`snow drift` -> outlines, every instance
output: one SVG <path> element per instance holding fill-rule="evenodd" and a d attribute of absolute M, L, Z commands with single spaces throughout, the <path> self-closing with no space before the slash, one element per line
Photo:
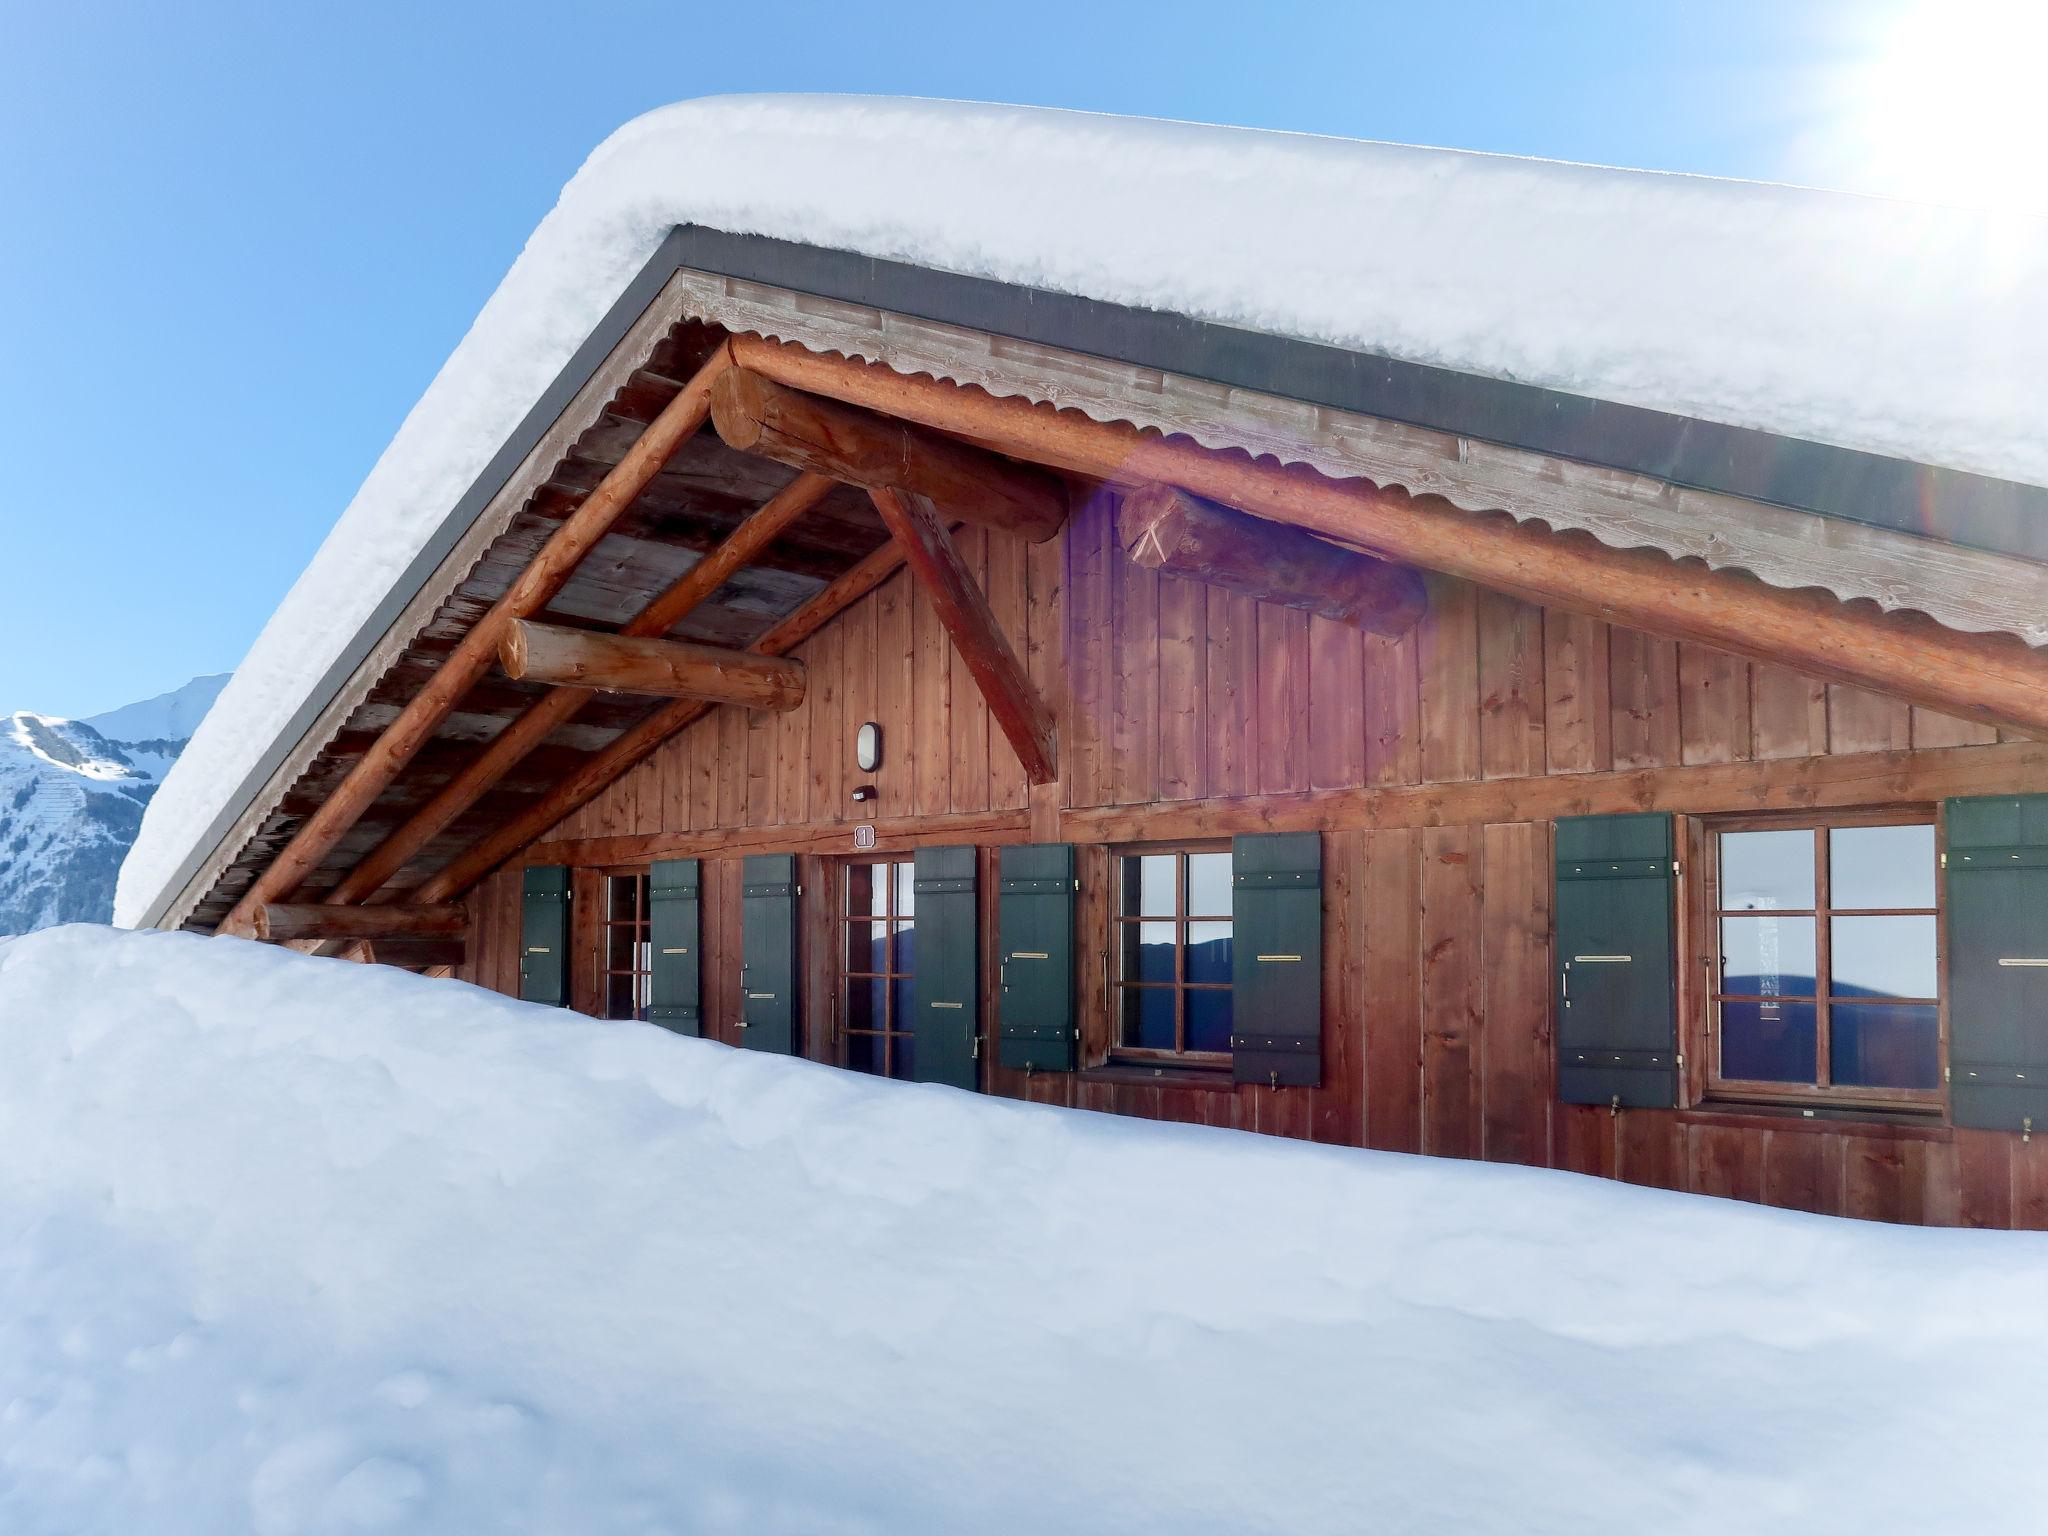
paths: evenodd
<path fill-rule="evenodd" d="M 629 122 L 590 156 L 387 449 L 155 801 L 122 879 L 115 920 L 139 924 L 253 768 L 498 448 L 676 223 L 756 233 L 1190 316 L 2048 486 L 2048 435 L 2040 430 L 2040 380 L 2048 375 L 2048 221 L 1740 182 L 1053 110 L 882 98 L 768 97 L 687 101 Z"/>
<path fill-rule="evenodd" d="M 132 1532 L 1450 1532 L 1997 1530 L 2048 1494 L 2033 1412 L 2048 1330 L 2048 1237 L 1870 1226 L 1634 1189 L 1561 1174 L 1318 1148 L 1223 1131 L 1128 1122 L 886 1082 L 517 1004 L 469 988 L 225 941 L 71 926 L 0 945 L 0 1530 Z"/>

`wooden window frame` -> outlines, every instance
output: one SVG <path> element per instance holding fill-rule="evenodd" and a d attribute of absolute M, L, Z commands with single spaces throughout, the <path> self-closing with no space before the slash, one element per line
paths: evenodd
<path fill-rule="evenodd" d="M 873 913 L 855 915 L 851 909 L 853 876 L 855 869 L 902 868 L 915 880 L 914 856 L 907 851 L 839 860 L 835 910 L 833 914 L 835 989 L 832 1001 L 831 1038 L 834 1065 L 881 1078 L 895 1078 L 897 1040 L 914 1036 L 913 1020 L 896 1021 L 898 983 L 914 982 L 915 971 L 886 970 L 877 972 L 853 969 L 849 963 L 854 927 L 880 921 L 886 924 L 885 967 L 893 966 L 896 957 L 895 938 L 899 928 L 916 929 L 918 919 L 914 908 L 907 918 L 897 913 L 898 889 L 893 873 L 889 880 L 885 911 L 879 918 Z M 852 985 L 883 980 L 884 1025 L 881 1030 L 851 1028 L 848 1023 Z M 854 1034 L 874 1037 L 881 1044 L 881 1070 L 870 1074 L 849 1064 L 849 1037 Z"/>
<path fill-rule="evenodd" d="M 652 910 L 651 865 L 605 867 L 592 872 L 597 878 L 592 971 L 595 989 L 595 1015 L 608 1020 L 646 1021 L 651 1006 L 652 960 L 651 916 Z M 611 963 L 613 930 L 630 925 L 635 931 L 632 968 L 623 971 Z M 623 922 L 613 917 L 613 882 L 628 879 L 636 881 L 633 917 Z M 619 977 L 632 977 L 633 1011 L 624 1015 L 612 1013 L 612 983 Z"/>
<path fill-rule="evenodd" d="M 1187 929 L 1192 922 L 1230 923 L 1235 940 L 1234 914 L 1198 914 L 1188 911 L 1188 854 L 1231 854 L 1232 846 L 1227 838 L 1168 842 L 1117 844 L 1110 847 L 1109 942 L 1105 970 L 1108 1036 L 1107 1060 L 1111 1065 L 1180 1066 L 1212 1071 L 1229 1071 L 1233 1052 L 1186 1051 L 1188 991 L 1234 992 L 1234 983 L 1193 983 L 1186 981 Z M 1124 861 L 1128 858 L 1175 855 L 1175 913 L 1171 919 L 1124 913 Z M 1170 990 L 1174 991 L 1176 1048 L 1170 1050 L 1124 1044 L 1123 989 Z M 1175 928 L 1173 982 L 1126 982 L 1121 975 L 1125 928 L 1144 923 L 1171 922 Z"/>
<path fill-rule="evenodd" d="M 1938 807 L 1922 804 L 1722 814 L 1692 818 L 1695 877 L 1683 906 L 1696 924 L 1701 983 L 1685 1010 L 1687 1046 L 1700 1064 L 1693 1101 L 1701 1107 L 1797 1107 L 1809 1113 L 1846 1110 L 1920 1117 L 1945 1116 L 1949 1043 L 1947 998 L 1942 987 L 1947 943 L 1946 895 L 1941 870 L 1945 838 Z M 1815 1051 L 1817 1084 L 1801 1084 L 1724 1078 L 1720 1069 L 1720 1002 L 1729 995 L 1722 991 L 1720 835 L 1727 832 L 1811 830 L 1815 840 L 1815 907 L 1780 914 L 1813 919 L 1815 926 Z M 1838 916 L 1932 916 L 1935 923 L 1936 997 L 1886 1000 L 1935 1006 L 1940 1082 L 1928 1089 L 1840 1086 L 1825 1080 L 1831 1075 L 1831 918 Z M 1827 833 L 1836 827 L 1926 825 L 1934 828 L 1934 904 L 1930 907 L 1885 909 L 1835 908 L 1831 900 Z"/>

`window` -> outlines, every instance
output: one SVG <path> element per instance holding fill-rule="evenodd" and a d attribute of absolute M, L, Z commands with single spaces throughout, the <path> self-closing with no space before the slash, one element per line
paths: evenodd
<path fill-rule="evenodd" d="M 1220 1063 L 1228 1060 L 1232 1027 L 1232 902 L 1231 857 L 1227 849 L 1133 850 L 1117 859 L 1119 900 L 1115 921 L 1117 1047 L 1124 1054 L 1183 1057 Z"/>
<path fill-rule="evenodd" d="M 839 1020 L 845 1067 L 904 1080 L 910 1077 L 913 1063 L 912 980 L 914 973 L 914 863 L 908 860 L 847 865 L 844 940 Z"/>
<path fill-rule="evenodd" d="M 1931 1106 L 1939 1101 L 1942 1057 L 1939 1006 L 1937 857 L 1931 816 L 1897 812 L 1792 821 L 1751 818 L 1707 822 L 1710 926 L 1710 1087 L 1729 1096 Z"/>
<path fill-rule="evenodd" d="M 646 1020 L 651 997 L 650 875 L 645 871 L 607 874 L 604 878 L 604 901 L 598 950 L 603 978 L 602 1016 L 609 1019 Z"/>

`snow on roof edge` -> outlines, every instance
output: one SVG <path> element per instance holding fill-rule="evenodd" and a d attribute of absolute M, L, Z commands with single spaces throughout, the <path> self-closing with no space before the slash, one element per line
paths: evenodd
<path fill-rule="evenodd" d="M 1197 318 L 2048 486 L 2048 440 L 2027 407 L 2048 367 L 2048 222 L 1757 183 L 1066 111 L 887 98 L 738 96 L 678 103 L 625 124 L 577 172 L 279 608 L 155 800 L 120 879 L 116 921 L 149 921 L 271 744 L 285 731 L 505 440 L 678 223 L 770 236 Z"/>

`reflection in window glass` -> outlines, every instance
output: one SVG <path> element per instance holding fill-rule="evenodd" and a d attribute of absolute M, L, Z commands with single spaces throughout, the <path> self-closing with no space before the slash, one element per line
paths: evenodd
<path fill-rule="evenodd" d="M 1729 994 L 1757 996 L 1814 996 L 1816 967 L 1816 923 L 1812 917 L 1727 916 L 1722 919 L 1722 990 Z"/>
<path fill-rule="evenodd" d="M 1120 906 L 1115 920 L 1117 949 L 1116 980 L 1119 1048 L 1175 1055 L 1224 1053 L 1230 1048 L 1231 920 L 1230 856 L 1223 852 L 1194 851 L 1129 854 L 1119 859 Z"/>
<path fill-rule="evenodd" d="M 1831 1049 L 1835 1082 L 1851 1086 L 1931 1090 L 1940 1087 L 1940 1056 L 1938 1012 L 1935 1004 L 1836 1002 L 1831 1007 Z"/>
<path fill-rule="evenodd" d="M 1815 899 L 1815 836 L 1810 829 L 1731 832 L 1721 835 L 1721 907 L 1729 911 L 1811 910 Z"/>
<path fill-rule="evenodd" d="M 1729 1001 L 1721 1005 L 1721 1073 L 1724 1078 L 1759 1082 L 1812 1083 L 1816 1080 L 1817 1056 L 1816 1006 L 1811 1002 Z"/>
<path fill-rule="evenodd" d="M 900 1079 L 910 1077 L 912 1068 L 912 980 L 915 971 L 914 862 L 909 860 L 847 865 L 839 1032 L 846 1067 Z"/>
<path fill-rule="evenodd" d="M 1932 914 L 1907 916 L 1839 916 L 1831 919 L 1831 995 L 1837 998 L 1874 997 L 1933 998 L 1937 991 L 1936 920 Z"/>
<path fill-rule="evenodd" d="M 1866 909 L 1933 908 L 1936 903 L 1935 887 L 1937 866 L 1933 824 L 1838 827 L 1829 830 L 1830 907 L 1835 910 Z"/>

